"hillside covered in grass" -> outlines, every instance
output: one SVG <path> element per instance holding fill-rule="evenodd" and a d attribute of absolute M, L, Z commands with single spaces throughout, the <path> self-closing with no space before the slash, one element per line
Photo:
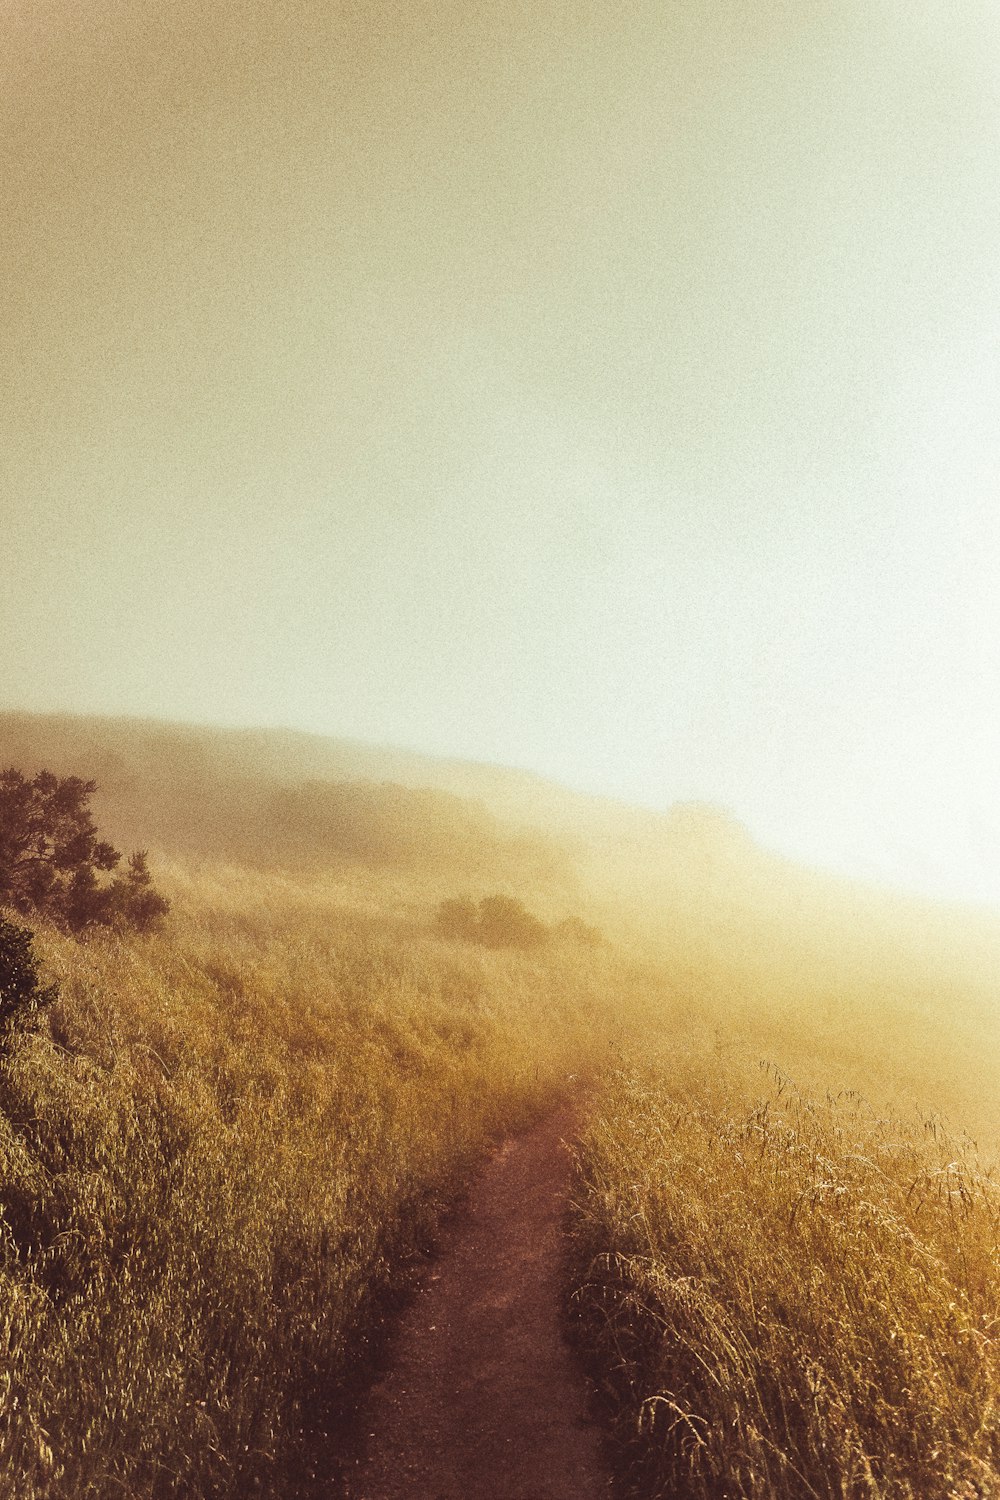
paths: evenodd
<path fill-rule="evenodd" d="M 572 1309 L 581 1343 L 601 1383 L 616 1436 L 623 1494 L 776 1500 L 795 1495 L 913 1500 L 972 1500 L 1000 1492 L 1000 1289 L 997 1262 L 1000 1184 L 972 1140 L 952 1133 L 937 1120 L 880 1111 L 860 1092 L 811 1093 L 772 1067 L 672 1049 L 657 1061 L 631 1065 L 608 1081 L 579 1148 L 572 1223 Z"/>
<path fill-rule="evenodd" d="M 991 1180 L 999 1081 L 997 932 L 990 919 L 855 888 L 777 860 L 717 809 L 685 806 L 660 816 L 576 796 L 531 777 L 280 733 L 200 730 L 144 722 L 0 715 L 0 765 L 95 778 L 94 816 L 117 845 L 144 848 L 171 909 L 156 932 L 100 931 L 81 942 L 38 922 L 35 949 L 60 998 L 0 1063 L 0 1466 L 26 1500 L 327 1494 L 337 1467 L 342 1419 L 388 1314 L 491 1141 L 548 1108 L 580 1076 L 590 1081 L 594 1112 L 580 1142 L 567 1293 L 585 1354 L 603 1386 L 635 1493 L 726 1493 L 749 1500 L 807 1494 L 903 1498 L 988 1495 L 996 1463 L 997 1206 Z M 532 944 L 508 943 L 491 918 L 513 909 Z"/>
<path fill-rule="evenodd" d="M 446 1212 L 493 1140 L 545 1110 L 577 1074 L 593 1072 L 651 1003 L 646 982 L 613 947 L 554 940 L 526 950 L 444 937 L 434 919 L 440 892 L 508 886 L 564 917 L 577 890 L 557 844 L 504 826 L 487 809 L 444 789 L 283 777 L 211 753 L 212 737 L 62 722 L 31 740 L 21 724 L 0 746 L 3 763 L 104 779 L 93 806 L 103 832 L 150 847 L 151 868 L 171 907 L 157 931 L 95 930 L 82 942 L 38 920 L 35 946 L 45 980 L 59 984 L 59 997 L 0 1061 L 0 1380 L 0 1472 L 16 1477 L 18 1497 L 209 1496 L 325 1492 L 336 1477 L 342 1416 L 377 1349 L 385 1311 L 408 1285 Z"/>
<path fill-rule="evenodd" d="M 393 917 L 357 913 L 259 872 L 169 879 L 173 911 L 159 935 L 99 934 L 83 944 L 42 928 L 38 947 L 61 993 L 39 1035 L 27 1036 L 0 1068 L 0 1368 L 6 1392 L 0 1419 L 0 1465 L 23 1497 L 222 1496 L 305 1492 L 311 1480 L 330 1483 L 339 1450 L 330 1429 L 371 1359 L 386 1301 L 405 1287 L 444 1212 L 493 1138 L 529 1120 L 567 1087 L 567 1075 L 595 1068 L 624 1022 L 606 999 L 637 987 L 611 955 L 566 947 L 526 955 L 453 945 Z"/>
<path fill-rule="evenodd" d="M 102 831 L 122 848 L 147 847 L 159 855 L 306 873 L 404 876 L 408 888 L 446 896 L 457 879 L 475 896 L 506 882 L 517 894 L 587 901 L 652 950 L 668 951 L 675 938 L 707 960 L 734 951 L 740 964 L 801 967 L 817 959 L 847 976 L 880 973 L 889 982 L 935 984 L 941 973 L 987 993 L 1000 971 L 1000 923 L 994 914 L 938 904 L 813 871 L 761 848 L 724 808 L 684 802 L 660 813 L 574 792 L 531 773 L 286 730 L 223 729 L 155 721 L 0 711 L 0 765 L 85 776 L 98 782 L 93 806 Z"/>

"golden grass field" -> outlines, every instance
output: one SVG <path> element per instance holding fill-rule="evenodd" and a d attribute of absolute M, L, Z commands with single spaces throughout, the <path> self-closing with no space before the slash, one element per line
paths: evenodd
<path fill-rule="evenodd" d="M 297 1493 L 336 1459 L 325 1432 L 339 1397 L 364 1365 L 385 1295 L 399 1288 L 490 1139 L 529 1120 L 566 1086 L 566 1074 L 591 1067 L 614 1029 L 605 994 L 617 986 L 616 959 L 559 947 L 531 957 L 458 948 L 408 924 L 344 909 L 322 891 L 222 869 L 211 876 L 170 875 L 162 883 L 175 902 L 167 928 L 153 937 L 99 935 L 84 944 L 42 931 L 39 948 L 63 992 L 46 1028 L 19 1049 L 0 1080 L 0 1176 L 3 1210 L 0 1316 L 0 1474 L 17 1477 L 18 1497 L 207 1496 Z"/>
<path fill-rule="evenodd" d="M 687 972 L 687 1004 L 676 999 L 668 1037 L 651 1036 L 602 1082 L 577 1151 L 569 1231 L 571 1308 L 577 1339 L 602 1388 L 617 1447 L 621 1494 L 712 1500 L 986 1500 L 1000 1494 L 1000 1058 L 996 984 L 973 937 L 962 960 L 944 957 L 912 934 L 908 949 L 896 930 L 880 951 L 869 931 L 864 960 L 829 970 L 800 949 L 743 973 L 729 961 Z"/>
<path fill-rule="evenodd" d="M 582 1335 L 612 1403 L 629 1493 L 769 1499 L 792 1496 L 976 1500 L 1000 1493 L 1000 1362 L 997 1246 L 1000 1192 L 969 1141 L 952 1137 L 937 1121 L 906 1121 L 876 1110 L 858 1093 L 813 1096 L 776 1071 L 708 1056 L 671 1054 L 658 1063 L 628 1067 L 607 1085 L 579 1149 L 572 1230 L 575 1304 Z"/>
<path fill-rule="evenodd" d="M 82 943 L 40 926 L 36 947 L 61 999 L 0 1070 L 0 1493 L 22 1500 L 105 1500 L 329 1494 L 344 1401 L 369 1364 L 384 1319 L 491 1140 L 544 1111 L 576 1075 L 592 1080 L 592 1111 L 580 1141 L 568 1241 L 567 1304 L 584 1356 L 605 1388 L 626 1489 L 639 1495 L 828 1500 L 981 1500 L 1000 1493 L 997 1135 L 998 942 L 991 922 L 870 898 L 779 866 L 700 813 L 646 830 L 611 810 L 546 805 L 538 787 L 433 783 L 433 796 L 370 780 L 351 791 L 323 790 L 322 768 L 244 762 L 189 733 L 23 718 L 0 724 L 0 762 L 104 776 L 97 821 L 117 842 L 140 843 L 148 815 L 153 874 L 173 906 L 158 934 L 101 933 Z M 447 941 L 433 925 L 439 899 L 496 888 L 523 896 L 547 922 L 574 915 L 600 922 L 608 940 L 597 949 L 564 940 L 522 952 Z"/>

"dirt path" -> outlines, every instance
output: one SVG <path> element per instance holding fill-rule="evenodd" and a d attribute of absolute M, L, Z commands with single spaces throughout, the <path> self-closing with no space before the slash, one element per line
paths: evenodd
<path fill-rule="evenodd" d="M 566 1109 L 500 1149 L 471 1193 L 469 1213 L 450 1235 L 423 1288 L 404 1317 L 390 1370 L 375 1388 L 363 1418 L 368 1451 L 347 1489 L 351 1500 L 608 1500 L 610 1483 L 600 1456 L 597 1432 L 587 1416 L 588 1388 L 561 1338 L 559 1323 L 559 1228 L 569 1164 L 562 1140 L 572 1134 L 573 1113 Z"/>

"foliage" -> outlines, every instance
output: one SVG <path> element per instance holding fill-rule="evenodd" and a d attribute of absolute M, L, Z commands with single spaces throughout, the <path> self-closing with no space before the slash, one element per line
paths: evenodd
<path fill-rule="evenodd" d="M 153 887 L 146 851 L 135 851 L 130 855 L 125 873 L 116 877 L 108 889 L 108 912 L 111 921 L 124 924 L 145 931 L 152 929 L 170 908 L 165 897 Z"/>
<path fill-rule="evenodd" d="M 811 1098 L 769 1069 L 760 1088 L 713 1054 L 687 1066 L 679 1056 L 625 1071 L 608 1084 L 579 1151 L 573 1222 L 575 1301 L 584 1340 L 613 1404 L 632 1494 L 684 1494 L 694 1500 L 782 1500 L 792 1493 L 827 1500 L 869 1496 L 874 1500 L 967 1500 L 1000 1493 L 1000 1361 L 997 1257 L 1000 1193 L 968 1142 L 949 1138 L 934 1119 L 919 1131 L 873 1111 L 857 1094 Z"/>
<path fill-rule="evenodd" d="M 56 985 L 43 986 L 40 981 L 38 966 L 33 950 L 33 935 L 30 930 L 8 920 L 0 914 L 0 1056 L 7 1051 L 14 1033 L 24 1028 L 37 1013 L 55 1000 L 59 991 Z"/>
<path fill-rule="evenodd" d="M 122 855 L 99 836 L 88 805 L 96 783 L 73 776 L 61 778 L 44 769 L 30 779 L 14 767 L 0 773 L 0 904 L 23 914 L 38 914 L 64 929 L 78 933 L 92 927 L 122 923 L 148 930 L 168 910 L 168 903 L 153 887 L 144 851 L 132 854 L 126 873 L 108 881 L 102 878 L 117 869 Z"/>
<path fill-rule="evenodd" d="M 501 894 L 492 894 L 481 899 L 478 905 L 467 898 L 450 898 L 441 902 L 437 908 L 436 925 L 442 935 L 451 939 L 477 943 L 489 948 L 532 948 L 540 946 L 553 937 L 590 947 L 599 946 L 602 940 L 598 929 L 574 917 L 567 918 L 550 927 L 533 915 L 519 899 Z"/>
<path fill-rule="evenodd" d="M 478 941 L 489 948 L 511 947 L 530 948 L 545 942 L 549 935 L 547 927 L 528 910 L 520 900 L 501 894 L 485 896 L 479 903 Z"/>
<path fill-rule="evenodd" d="M 437 926 L 442 935 L 455 939 L 476 943 L 489 948 L 529 948 L 539 946 L 549 938 L 549 929 L 525 907 L 521 900 L 500 894 L 485 896 L 478 905 L 466 898 L 451 898 L 440 903 L 437 913 Z"/>

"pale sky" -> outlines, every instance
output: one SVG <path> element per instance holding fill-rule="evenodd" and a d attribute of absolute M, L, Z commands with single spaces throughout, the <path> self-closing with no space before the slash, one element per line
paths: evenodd
<path fill-rule="evenodd" d="M 766 844 L 816 862 L 943 894 L 1000 902 L 1000 19 L 994 0 L 519 0 L 352 1 L 0 0 L 0 327 L 0 707 L 134 714 L 225 724 L 286 725 L 535 769 L 574 786 L 660 807 L 689 796 L 724 803 Z"/>

